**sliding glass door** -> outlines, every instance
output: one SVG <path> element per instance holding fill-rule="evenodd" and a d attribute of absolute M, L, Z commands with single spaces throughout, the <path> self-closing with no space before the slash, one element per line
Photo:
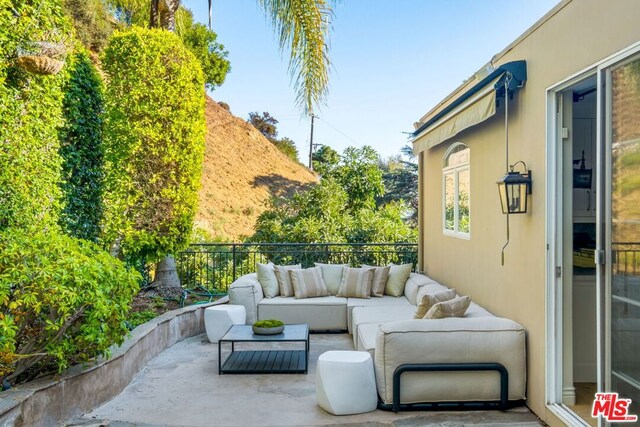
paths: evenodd
<path fill-rule="evenodd" d="M 603 75 L 606 81 L 605 114 L 606 161 L 607 175 L 605 206 L 607 211 L 605 228 L 610 236 L 605 240 L 607 258 L 610 262 L 605 274 L 606 297 L 605 301 L 606 331 L 607 335 L 605 351 L 605 388 L 633 401 L 630 413 L 640 414 L 640 125 L 640 58 L 636 57 L 605 69 Z"/>

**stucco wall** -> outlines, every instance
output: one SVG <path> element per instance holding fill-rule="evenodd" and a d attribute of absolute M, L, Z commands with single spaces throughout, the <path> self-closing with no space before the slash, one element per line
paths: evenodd
<path fill-rule="evenodd" d="M 533 172 L 533 192 L 528 215 L 510 215 L 511 241 L 505 252 L 505 265 L 501 266 L 501 248 L 506 240 L 505 216 L 501 213 L 496 182 L 505 173 L 504 112 L 502 104 L 494 117 L 480 125 L 463 132 L 452 139 L 421 153 L 421 240 L 422 268 L 427 274 L 465 294 L 497 315 L 514 319 L 528 329 L 528 405 L 546 422 L 555 425 L 560 423 L 545 407 L 545 271 L 546 248 L 545 225 L 546 149 L 546 89 L 564 79 L 640 40 L 640 3 L 636 0 L 618 0 L 611 2 L 596 0 L 573 0 L 561 4 L 546 21 L 496 57 L 494 65 L 522 59 L 527 60 L 528 82 L 509 104 L 510 164 L 522 159 Z M 444 236 L 442 230 L 442 162 L 446 149 L 456 140 L 467 144 L 471 150 L 471 239 L 467 240 Z"/>

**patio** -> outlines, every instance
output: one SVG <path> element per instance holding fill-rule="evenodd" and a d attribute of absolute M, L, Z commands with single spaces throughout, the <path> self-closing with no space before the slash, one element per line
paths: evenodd
<path fill-rule="evenodd" d="M 449 426 L 482 425 L 538 426 L 537 417 L 524 406 L 507 411 L 425 412 L 402 412 L 397 414 L 378 410 L 370 413 L 338 417 L 325 412 L 316 405 L 315 388 L 316 363 L 320 354 L 329 350 L 354 350 L 349 334 L 312 334 L 309 370 L 308 375 L 217 375 L 217 345 L 208 342 L 205 333 L 178 342 L 149 362 L 116 398 L 73 421 L 72 425 L 104 423 L 113 426 L 255 426 L 278 425 L 399 425 L 406 426 L 445 425 Z M 279 343 L 277 348 L 285 348 L 286 344 Z M 225 348 L 223 358 L 230 350 Z"/>

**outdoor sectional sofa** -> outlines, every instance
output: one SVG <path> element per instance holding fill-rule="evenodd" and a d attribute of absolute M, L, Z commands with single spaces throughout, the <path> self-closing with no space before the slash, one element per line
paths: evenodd
<path fill-rule="evenodd" d="M 449 289 L 425 275 L 411 273 L 404 288 L 404 295 L 399 297 L 345 298 L 333 296 L 299 299 L 292 297 L 264 298 L 262 288 L 255 273 L 242 276 L 231 285 L 229 291 L 230 303 L 245 306 L 248 325 L 258 320 L 276 318 L 288 324 L 308 323 L 311 331 L 348 331 L 352 336 L 356 350 L 369 352 L 373 359 L 381 409 L 401 410 L 467 406 L 507 408 L 524 402 L 526 390 L 526 340 L 524 327 L 511 320 L 497 317 L 472 301 L 463 318 L 414 319 L 419 297 L 444 291 Z"/>

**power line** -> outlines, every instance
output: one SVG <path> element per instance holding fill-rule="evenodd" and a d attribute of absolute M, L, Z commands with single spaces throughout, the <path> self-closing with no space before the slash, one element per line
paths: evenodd
<path fill-rule="evenodd" d="M 359 146 L 362 145 L 357 141 L 350 137 L 327 121 L 317 116 L 314 117 L 320 120 L 326 124 L 334 130 L 355 144 Z"/>

